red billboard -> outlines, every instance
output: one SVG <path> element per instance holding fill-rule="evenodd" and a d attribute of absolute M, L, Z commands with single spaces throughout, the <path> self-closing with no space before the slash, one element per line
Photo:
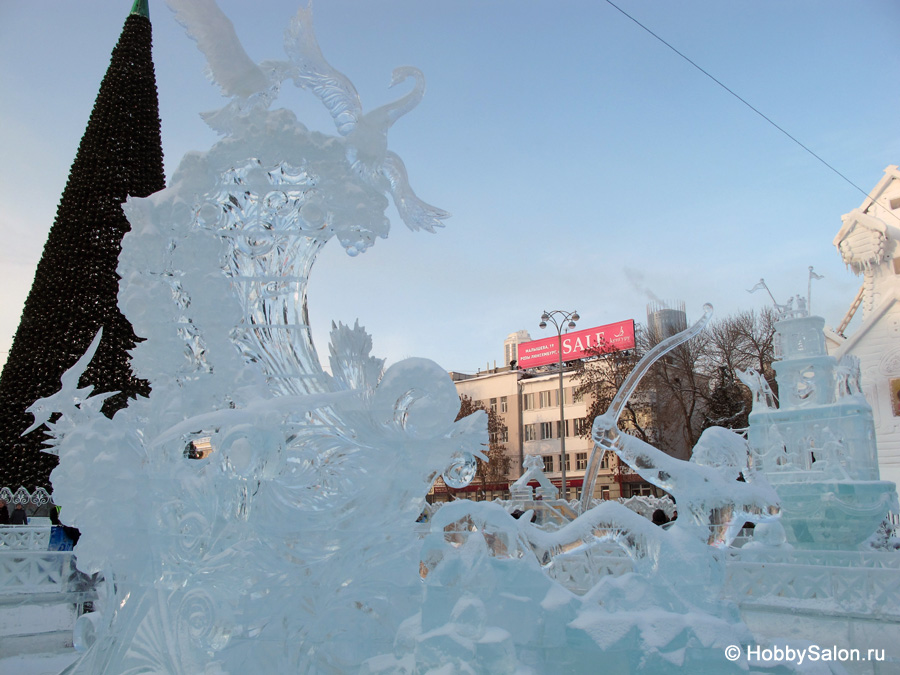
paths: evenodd
<path fill-rule="evenodd" d="M 626 320 L 593 328 L 562 334 L 562 356 L 564 362 L 587 357 L 587 351 L 598 347 L 614 350 L 632 349 L 635 345 L 634 320 Z M 558 346 L 560 341 L 558 336 L 554 336 L 518 344 L 518 367 L 526 369 L 559 362 Z"/>

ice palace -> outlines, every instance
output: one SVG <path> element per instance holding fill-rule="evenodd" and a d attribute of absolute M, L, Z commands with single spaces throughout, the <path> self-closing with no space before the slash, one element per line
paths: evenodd
<path fill-rule="evenodd" d="M 133 352 L 133 369 L 152 384 L 152 393 L 109 418 L 98 412 L 103 399 L 75 386 L 98 341 L 66 376 L 62 391 L 34 404 L 35 424 L 47 423 L 60 464 L 53 474 L 54 500 L 82 534 L 76 549 L 78 569 L 97 580 L 95 611 L 78 618 L 74 640 L 80 655 L 64 673 L 590 673 L 787 673 L 900 672 L 900 559 L 881 523 L 898 506 L 894 484 L 879 479 L 871 412 L 859 390 L 858 365 L 826 356 L 821 318 L 809 316 L 803 301 L 782 308 L 777 326 L 779 405 L 758 373 L 742 375 L 755 397 L 748 439 L 716 426 L 703 433 L 689 461 L 678 460 L 616 429 L 619 411 L 650 364 L 703 329 L 713 313 L 708 305 L 697 324 L 651 349 L 593 428 L 594 449 L 585 476 L 611 451 L 646 480 L 672 494 L 681 515 L 666 529 L 616 502 L 593 502 L 589 483 L 581 501 L 564 502 L 534 462 L 512 487 L 510 502 L 453 502 L 417 522 L 436 476 L 457 487 L 469 483 L 488 434 L 483 413 L 454 422 L 460 399 L 444 368 L 415 357 L 388 367 L 371 353 L 371 339 L 360 326 L 333 325 L 326 374 L 310 337 L 305 290 L 317 253 L 333 237 L 353 256 L 388 236 L 387 195 L 410 229 L 434 230 L 448 214 L 415 196 L 400 158 L 388 149 L 388 131 L 424 94 L 424 75 L 411 66 L 394 70 L 393 85 L 411 81 L 412 89 L 393 103 L 366 113 L 351 82 L 324 60 L 313 33 L 310 9 L 301 8 L 285 32 L 286 61 L 253 64 L 235 41 L 222 50 L 217 8 L 194 11 L 190 0 L 168 2 L 208 58 L 211 73 L 232 101 L 205 119 L 224 137 L 207 152 L 186 155 L 167 189 L 124 206 L 132 229 L 122 243 L 119 304 L 143 341 Z M 334 118 L 338 136 L 310 132 L 290 111 L 271 107 L 288 81 L 318 97 Z M 754 537 L 740 548 L 731 545 L 745 522 L 756 523 Z M 103 492 L 84 491 L 84 482 L 107 486 Z"/>

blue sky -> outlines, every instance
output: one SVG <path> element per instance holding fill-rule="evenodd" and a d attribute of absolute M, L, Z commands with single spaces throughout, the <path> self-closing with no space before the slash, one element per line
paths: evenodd
<path fill-rule="evenodd" d="M 813 285 L 813 307 L 831 326 L 839 323 L 860 285 L 830 244 L 843 214 L 860 205 L 865 196 L 607 3 L 600 0 L 543 2 L 514 0 L 320 0 L 315 7 L 316 31 L 325 57 L 353 81 L 367 110 L 392 100 L 406 91 L 387 89 L 393 67 L 412 64 L 423 70 L 429 83 L 424 102 L 391 129 L 390 146 L 407 164 L 411 184 L 421 198 L 454 214 L 438 234 L 410 233 L 392 210 L 392 235 L 355 259 L 331 243 L 313 270 L 309 293 L 311 321 L 321 355 L 331 320 L 360 321 L 373 336 L 375 354 L 393 362 L 409 356 L 431 357 L 447 369 L 472 372 L 502 359 L 503 337 L 523 327 L 540 338 L 539 317 L 544 309 L 578 309 L 583 328 L 631 318 L 641 322 L 652 297 L 685 301 L 691 319 L 710 301 L 719 315 L 764 306 L 769 297 L 745 292 L 764 276 L 779 301 L 806 291 L 809 264 L 826 277 Z M 900 163 L 900 88 L 900 4 L 893 0 L 835 1 L 618 0 L 616 4 L 665 39 L 801 141 L 866 192 L 878 182 L 886 165 Z M 0 221 L 5 244 L 0 251 L 0 361 L 5 358 L 71 163 L 132 0 L 59 3 L 0 0 Z M 197 115 L 226 103 L 203 73 L 204 59 L 162 2 L 150 0 L 167 176 L 187 150 L 207 150 L 217 139 Z M 253 60 L 283 58 L 282 32 L 298 3 L 278 0 L 256 3 L 220 0 Z M 289 86 L 276 105 L 291 107 L 309 128 L 335 133 L 330 119 L 313 96 Z"/>

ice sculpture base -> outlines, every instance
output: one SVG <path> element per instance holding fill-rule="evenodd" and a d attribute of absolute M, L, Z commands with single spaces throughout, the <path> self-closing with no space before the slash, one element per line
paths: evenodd
<path fill-rule="evenodd" d="M 739 604 L 742 618 L 759 644 L 815 644 L 821 647 L 852 647 L 860 650 L 862 658 L 839 663 L 848 673 L 872 675 L 900 671 L 900 587 L 897 582 L 900 571 L 900 557 L 894 552 L 866 550 L 854 551 L 817 550 L 761 547 L 747 547 L 729 551 L 727 565 L 726 596 Z M 869 662 L 865 660 L 870 649 L 878 651 Z"/>
<path fill-rule="evenodd" d="M 781 520 L 789 543 L 797 547 L 808 549 L 841 550 L 854 550 L 874 533 L 887 515 L 895 496 L 895 483 L 887 481 L 834 481 L 784 483 L 775 486 L 781 500 L 782 510 Z"/>

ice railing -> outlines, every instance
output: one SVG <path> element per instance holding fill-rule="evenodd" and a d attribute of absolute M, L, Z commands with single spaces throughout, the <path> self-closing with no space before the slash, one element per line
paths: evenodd
<path fill-rule="evenodd" d="M 879 552 L 837 552 L 752 550 L 743 549 L 738 553 L 734 553 L 726 560 L 726 576 L 722 595 L 738 604 L 779 608 L 792 612 L 810 611 L 831 613 L 835 615 L 861 613 L 871 618 L 888 618 L 892 621 L 900 620 L 900 588 L 897 584 L 898 557 L 895 553 Z"/>
<path fill-rule="evenodd" d="M 742 605 L 818 610 L 825 608 L 836 614 L 859 612 L 900 620 L 900 588 L 896 583 L 900 557 L 893 553 L 871 551 L 859 552 L 784 550 L 769 548 L 743 548 L 725 550 L 725 577 L 722 593 L 723 597 Z M 618 577 L 634 571 L 633 561 L 614 546 L 601 547 L 555 556 L 553 565 L 545 570 L 548 575 L 570 591 L 579 595 L 587 593 L 603 576 Z"/>
<path fill-rule="evenodd" d="M 49 520 L 46 524 L 42 522 L 25 525 L 0 525 L 0 552 L 12 549 L 19 550 L 31 550 L 46 551 L 48 547 L 51 531 Z M 38 488 L 33 492 L 29 492 L 24 486 L 20 486 L 15 492 L 9 487 L 0 488 L 0 499 L 6 503 L 9 512 L 17 505 L 27 506 L 32 505 L 36 507 L 44 506 L 52 501 L 50 493 L 43 488 Z"/>
<path fill-rule="evenodd" d="M 0 525 L 0 552 L 13 550 L 18 551 L 47 551 L 49 544 L 51 532 L 51 525 L 34 524 L 32 525 Z"/>
<path fill-rule="evenodd" d="M 96 579 L 79 572 L 75 565 L 75 555 L 71 552 L 61 552 L 10 550 L 0 552 L 0 604 L 20 603 L 27 601 L 25 596 L 46 595 L 65 596 L 67 601 L 82 602 L 94 598 Z"/>

